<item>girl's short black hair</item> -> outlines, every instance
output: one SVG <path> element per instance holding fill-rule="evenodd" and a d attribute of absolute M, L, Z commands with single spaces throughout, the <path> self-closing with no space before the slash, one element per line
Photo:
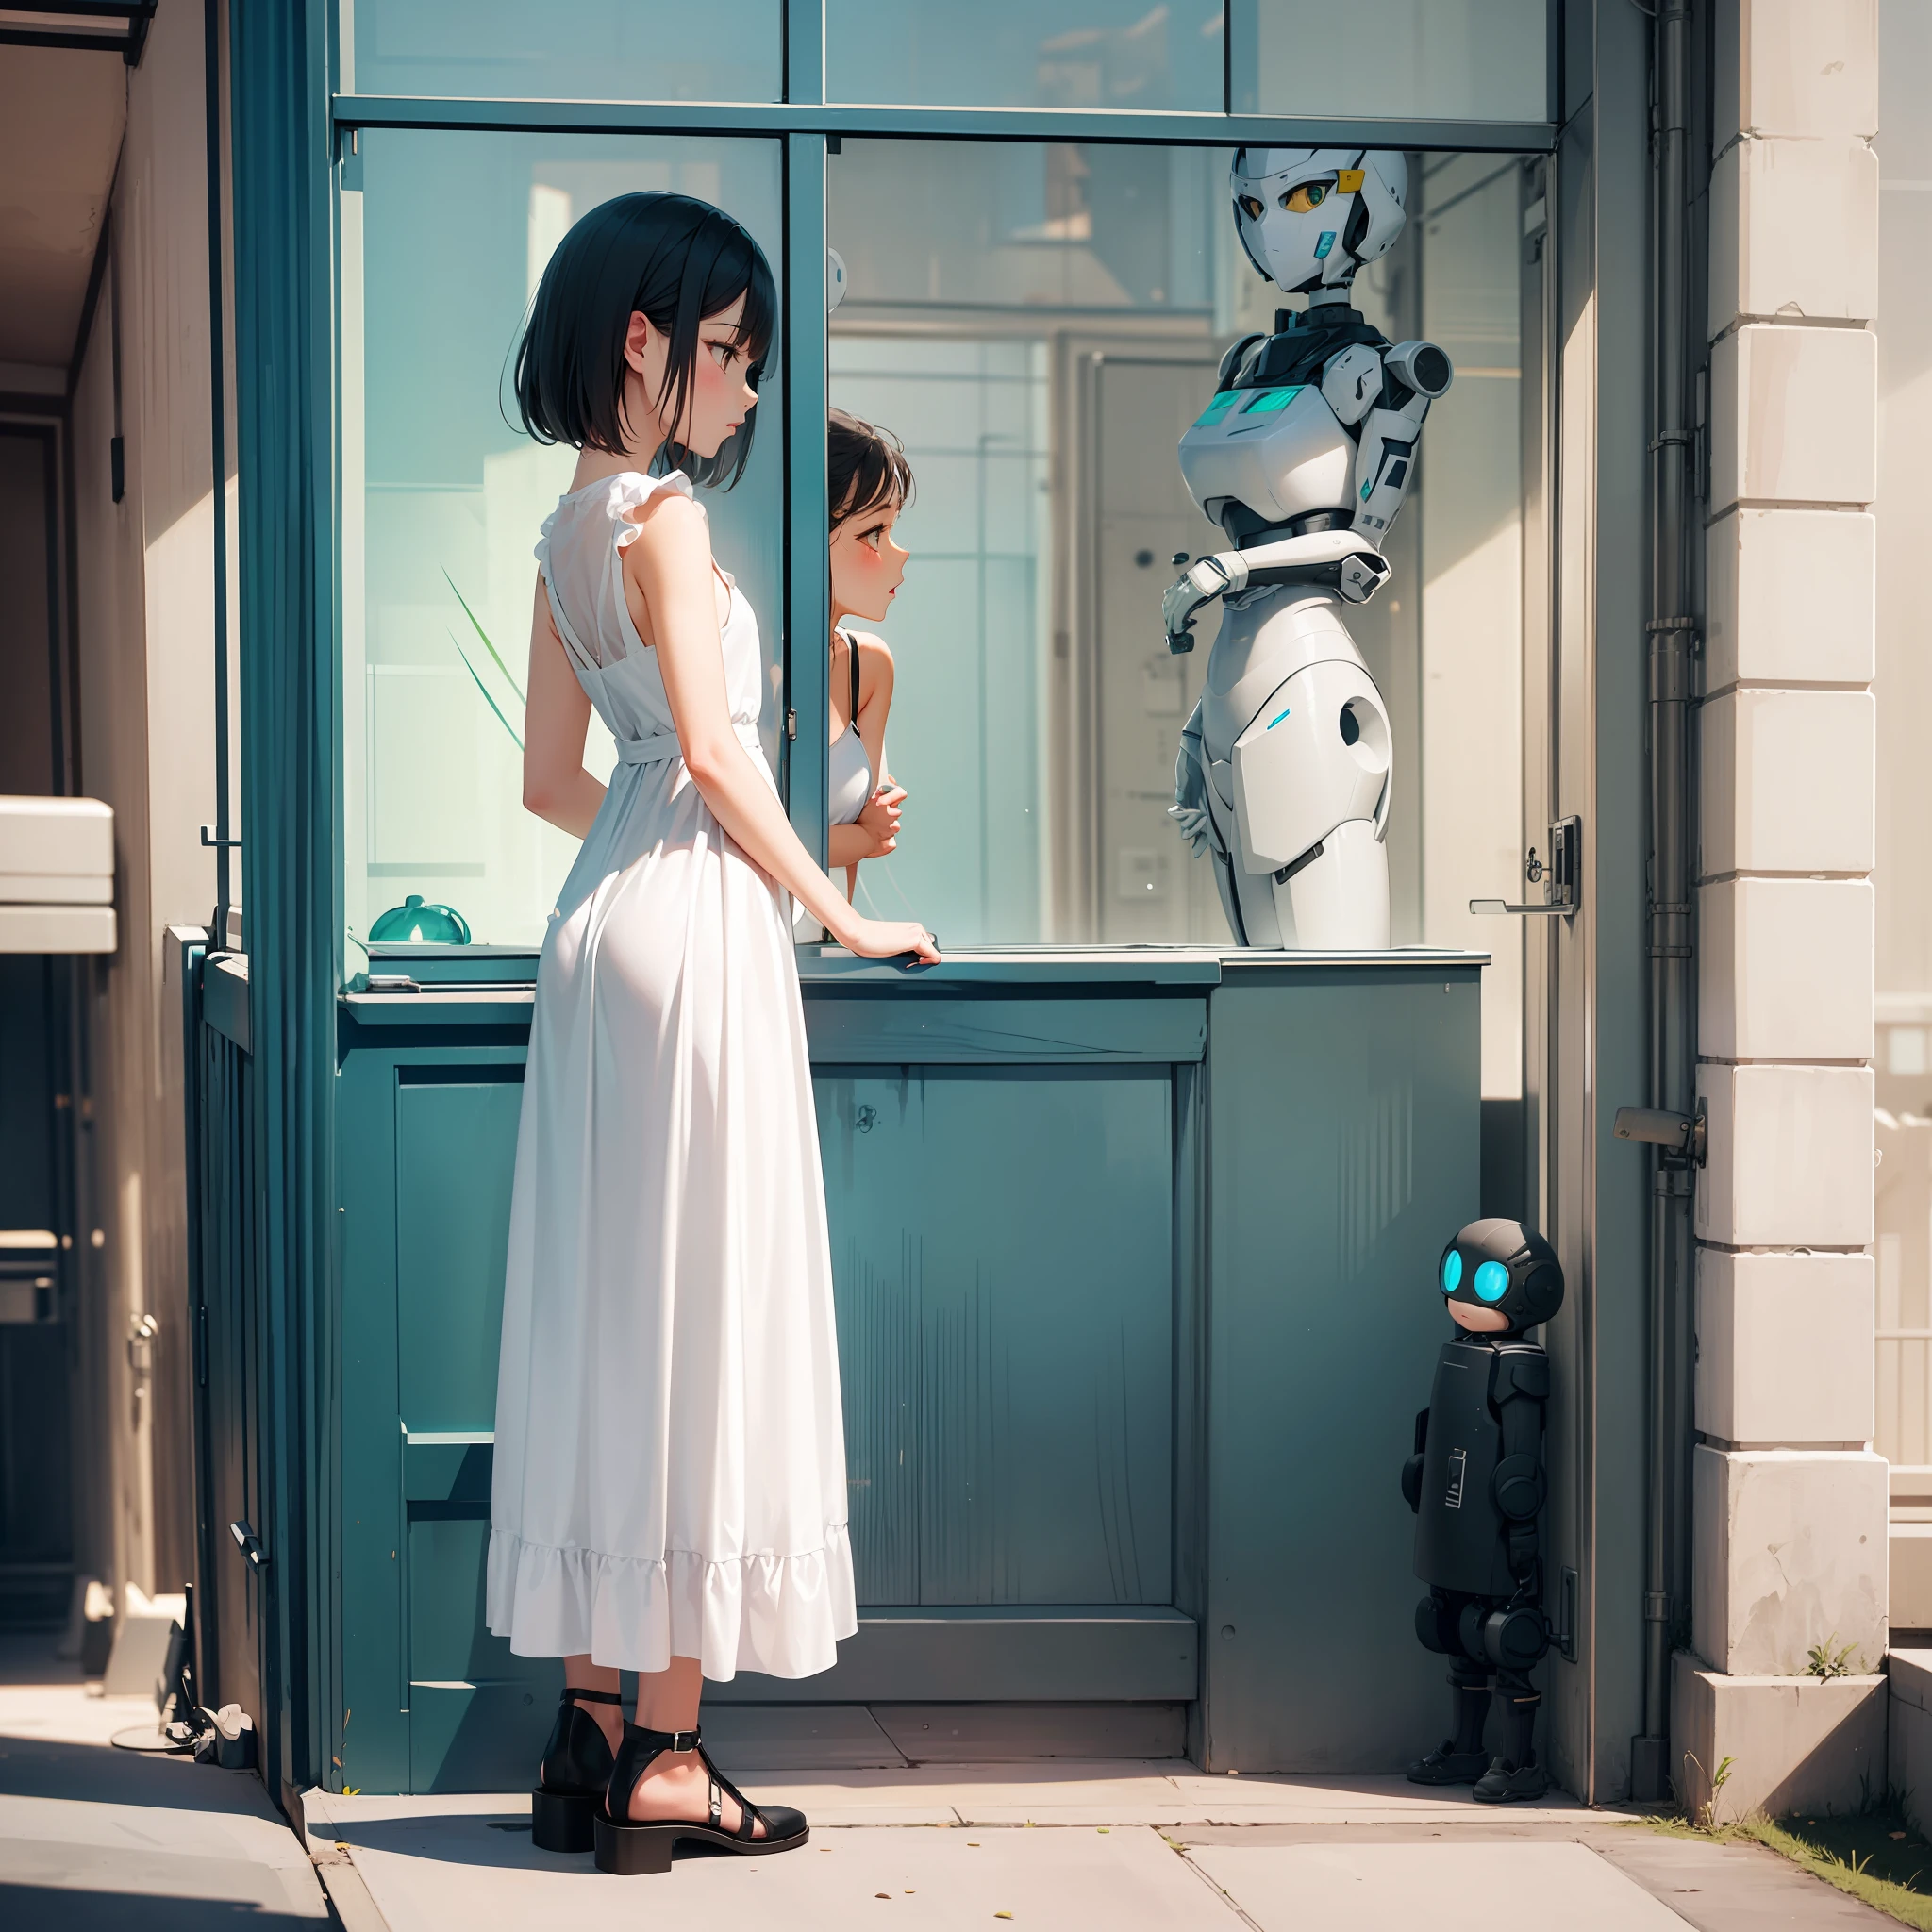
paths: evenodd
<path fill-rule="evenodd" d="M 665 391 L 654 400 L 673 425 L 683 422 L 702 323 L 745 297 L 736 338 L 749 357 L 748 382 L 756 390 L 771 343 L 777 306 L 774 281 L 764 254 L 741 223 L 707 202 L 668 192 L 639 192 L 617 196 L 588 211 L 567 233 L 544 271 L 515 356 L 514 391 L 524 429 L 539 441 L 625 455 L 625 345 L 631 313 L 640 311 L 669 340 Z M 668 441 L 655 468 L 681 468 L 698 483 L 734 485 L 748 460 L 757 413 L 755 409 L 711 458 L 702 458 Z"/>
<path fill-rule="evenodd" d="M 898 437 L 835 406 L 828 413 L 827 470 L 831 529 L 835 531 L 848 520 L 887 505 L 897 510 L 911 499 L 914 487 L 912 471 Z"/>

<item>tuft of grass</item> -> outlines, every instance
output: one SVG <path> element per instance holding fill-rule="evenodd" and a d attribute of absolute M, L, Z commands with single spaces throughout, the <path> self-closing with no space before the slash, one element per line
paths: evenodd
<path fill-rule="evenodd" d="M 1849 1644 L 1834 1649 L 1835 1631 L 1823 1641 L 1808 1648 L 1807 1674 L 1821 1679 L 1832 1679 L 1856 1674 L 1858 1659 L 1854 1658 L 1855 1645 Z"/>
<path fill-rule="evenodd" d="M 1655 1817 L 1642 1821 L 1649 1827 L 1672 1836 L 1699 1837 L 1716 1842 L 1750 1841 L 1774 1851 L 1815 1876 L 1919 1932 L 1932 1932 L 1932 1842 L 1907 1815 L 1903 1793 L 1889 1788 L 1881 1794 L 1871 1794 L 1857 1811 L 1772 1819 L 1760 1810 L 1732 1824 L 1711 1827 L 1677 1818 Z"/>

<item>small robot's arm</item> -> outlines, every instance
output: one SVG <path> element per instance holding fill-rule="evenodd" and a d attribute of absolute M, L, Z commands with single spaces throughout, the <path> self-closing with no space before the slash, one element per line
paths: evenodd
<path fill-rule="evenodd" d="M 1401 1475 L 1402 1492 L 1412 1512 L 1420 1513 L 1421 1491 L 1428 1429 L 1429 1410 L 1425 1407 L 1417 1412 L 1414 1427 L 1413 1453 L 1405 1462 Z"/>
<path fill-rule="evenodd" d="M 1499 1350 L 1491 1374 L 1491 1400 L 1501 1422 L 1502 1453 L 1491 1479 L 1491 1499 L 1504 1524 L 1509 1570 L 1521 1592 L 1535 1577 L 1539 1550 L 1537 1521 L 1547 1494 L 1542 1455 L 1545 1407 L 1549 1393 L 1549 1360 L 1542 1349 L 1527 1346 Z"/>

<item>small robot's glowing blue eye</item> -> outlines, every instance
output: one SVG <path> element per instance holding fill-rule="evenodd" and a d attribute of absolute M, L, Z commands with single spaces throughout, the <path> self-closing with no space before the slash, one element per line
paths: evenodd
<path fill-rule="evenodd" d="M 1475 1274 L 1474 1285 L 1477 1296 L 1486 1303 L 1495 1303 L 1503 1298 L 1508 1287 L 1508 1271 L 1505 1265 L 1495 1260 L 1488 1260 L 1479 1265 Z"/>
<path fill-rule="evenodd" d="M 1445 1295 L 1454 1292 L 1460 1283 L 1462 1275 L 1462 1259 L 1459 1249 L 1452 1248 L 1441 1264 L 1441 1291 Z"/>

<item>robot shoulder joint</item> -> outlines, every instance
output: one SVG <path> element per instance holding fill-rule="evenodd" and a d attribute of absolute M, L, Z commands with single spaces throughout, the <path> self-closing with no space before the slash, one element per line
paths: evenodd
<path fill-rule="evenodd" d="M 1523 1397 L 1541 1404 L 1547 1401 L 1550 1391 L 1549 1357 L 1540 1347 L 1499 1350 L 1492 1374 L 1492 1399 L 1498 1406 L 1515 1397 Z"/>
<path fill-rule="evenodd" d="M 1321 392 L 1338 420 L 1346 427 L 1358 423 L 1375 405 L 1385 384 L 1382 354 L 1367 343 L 1355 342 L 1341 350 L 1326 363 L 1321 377 Z"/>
<path fill-rule="evenodd" d="M 1453 364 L 1445 352 L 1434 343 L 1414 340 L 1402 341 L 1388 350 L 1383 358 L 1384 366 L 1390 375 L 1416 393 L 1432 400 L 1446 392 L 1454 378 Z"/>

